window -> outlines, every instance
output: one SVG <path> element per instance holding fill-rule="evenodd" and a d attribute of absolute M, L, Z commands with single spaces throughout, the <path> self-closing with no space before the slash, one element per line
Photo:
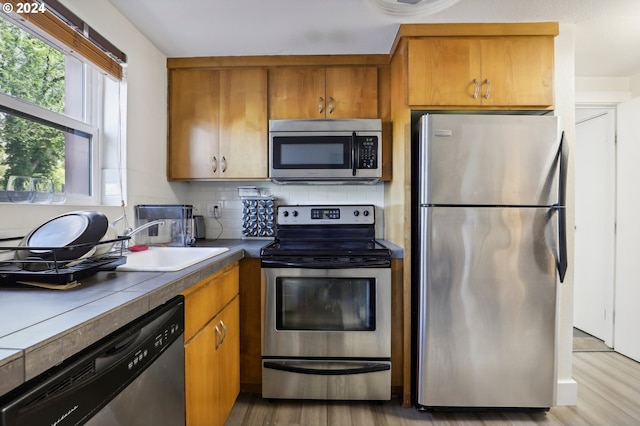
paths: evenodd
<path fill-rule="evenodd" d="M 18 20 L 13 21 L 9 15 L 0 14 L 0 202 L 12 202 L 13 193 L 7 186 L 10 176 L 32 177 L 34 182 L 50 182 L 49 191 L 64 194 L 67 203 L 82 204 L 117 203 L 125 194 L 109 198 L 105 188 L 120 186 L 121 177 L 112 171 L 122 170 L 122 137 L 120 133 L 123 103 L 120 99 L 124 83 L 108 75 L 88 61 L 65 48 L 61 43 L 29 23 Z M 40 197 L 13 197 L 22 200 L 52 200 Z"/>

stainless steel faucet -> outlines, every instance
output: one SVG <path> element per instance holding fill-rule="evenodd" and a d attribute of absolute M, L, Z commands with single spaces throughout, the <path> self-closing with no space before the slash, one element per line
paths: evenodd
<path fill-rule="evenodd" d="M 146 223 L 134 229 L 129 228 L 125 230 L 123 236 L 131 237 L 136 234 L 152 226 L 157 225 L 164 225 L 166 221 L 158 219 L 160 220 L 154 220 Z M 128 249 L 130 240 L 123 240 L 123 249 Z"/>

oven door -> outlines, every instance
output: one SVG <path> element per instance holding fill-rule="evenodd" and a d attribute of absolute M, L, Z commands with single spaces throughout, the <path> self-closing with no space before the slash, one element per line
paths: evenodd
<path fill-rule="evenodd" d="M 302 268 L 262 268 L 263 313 L 263 332 L 262 357 L 313 358 L 351 358 L 383 360 L 391 357 L 391 268 L 306 269 Z"/>

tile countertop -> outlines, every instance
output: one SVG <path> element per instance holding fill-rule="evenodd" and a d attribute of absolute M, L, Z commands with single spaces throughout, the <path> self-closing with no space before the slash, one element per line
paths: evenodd
<path fill-rule="evenodd" d="M 176 272 L 99 272 L 93 276 L 83 279 L 81 286 L 67 290 L 50 290 L 31 287 L 17 288 L 0 288 L 0 396 L 40 374 L 117 329 L 162 304 L 208 276 L 246 257 L 259 257 L 261 247 L 270 242 L 265 240 L 207 240 L 198 242 L 197 246 L 215 246 L 228 247 L 230 251 Z M 387 241 L 380 241 L 391 249 L 393 257 L 403 257 L 403 249 Z"/>

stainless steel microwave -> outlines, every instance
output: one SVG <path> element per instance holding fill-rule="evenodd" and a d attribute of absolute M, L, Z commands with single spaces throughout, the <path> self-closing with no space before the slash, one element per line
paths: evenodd
<path fill-rule="evenodd" d="M 365 183 L 374 184 L 382 178 L 382 125 L 380 119 L 300 119 L 296 120 L 269 120 L 269 175 L 272 181 L 279 183 Z"/>

